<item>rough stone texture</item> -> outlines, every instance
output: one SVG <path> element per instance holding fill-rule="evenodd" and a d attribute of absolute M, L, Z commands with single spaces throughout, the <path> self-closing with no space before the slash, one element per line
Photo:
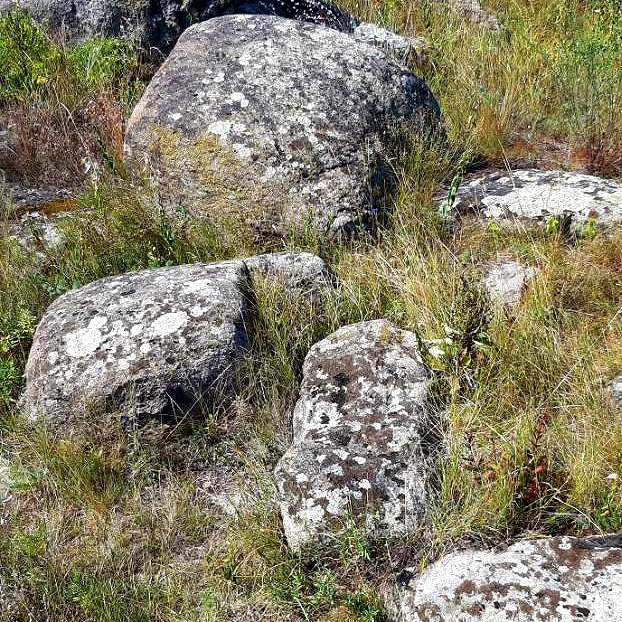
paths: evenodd
<path fill-rule="evenodd" d="M 65 242 L 65 238 L 59 229 L 57 222 L 57 218 L 63 216 L 60 214 L 55 217 L 51 218 L 46 215 L 39 212 L 28 212 L 19 217 L 16 221 L 9 222 L 8 231 L 9 235 L 15 238 L 22 248 L 31 253 L 39 257 L 43 257 L 46 251 L 56 248 Z"/>
<path fill-rule="evenodd" d="M 147 170 L 158 188 L 165 209 L 183 208 L 191 213 L 205 216 L 215 222 L 241 222 L 269 232 L 310 224 L 338 235 L 366 225 L 374 216 L 384 196 L 392 190 L 394 181 L 386 152 L 393 134 L 407 131 L 421 134 L 431 129 L 441 113 L 428 87 L 381 51 L 340 32 L 313 24 L 262 16 L 233 15 L 213 19 L 189 28 L 154 78 L 128 121 L 125 145 L 127 162 L 135 172 Z"/>
<path fill-rule="evenodd" d="M 60 296 L 46 311 L 36 332 L 26 369 L 26 387 L 22 402 L 29 417 L 43 416 L 50 425 L 64 425 L 83 413 L 86 406 L 102 402 L 108 408 L 121 409 L 132 423 L 145 418 L 189 412 L 200 397 L 207 402 L 221 395 L 245 351 L 247 340 L 244 324 L 249 305 L 245 294 L 249 274 L 242 260 L 211 264 L 198 264 L 144 271 L 103 279 Z"/>
<path fill-rule="evenodd" d="M 371 23 L 363 22 L 354 27 L 351 35 L 358 40 L 380 48 L 382 49 L 402 64 L 407 64 L 424 56 L 429 46 L 428 42 L 424 38 L 418 37 L 405 37 L 396 33 Z"/>
<path fill-rule="evenodd" d="M 501 551 L 466 551 L 448 555 L 426 569 L 420 577 L 414 578 L 401 592 L 393 619 L 400 622 L 499 622 L 509 620 L 516 622 L 574 622 L 584 620 L 592 622 L 609 622 L 622 619 L 622 543 L 619 536 L 583 540 L 567 537 L 561 537 L 521 542 Z"/>
<path fill-rule="evenodd" d="M 510 175 L 506 172 L 494 172 L 471 180 L 459 189 L 453 208 L 461 212 L 478 209 L 486 219 L 501 220 L 529 220 L 543 223 L 552 218 L 557 218 L 571 228 L 575 228 L 594 218 L 600 225 L 611 225 L 622 220 L 622 184 L 593 176 L 572 172 L 527 169 L 515 171 Z"/>
<path fill-rule="evenodd" d="M 500 23 L 496 16 L 483 9 L 479 0 L 432 0 L 432 2 L 440 7 L 448 7 L 458 12 L 464 18 L 479 25 L 495 29 L 500 28 Z"/>
<path fill-rule="evenodd" d="M 608 389 L 612 399 L 617 406 L 622 407 L 622 374 L 609 382 Z"/>
<path fill-rule="evenodd" d="M 192 24 L 200 22 L 226 14 L 265 14 L 306 21 L 350 33 L 358 22 L 348 14 L 334 5 L 322 0 L 11 0 L 0 0 L 0 14 L 17 5 L 29 11 L 37 21 L 46 25 L 53 31 L 63 33 L 68 40 L 73 41 L 95 36 L 122 36 L 144 45 L 154 47 L 165 53 L 172 48 L 182 32 Z"/>
<path fill-rule="evenodd" d="M 282 252 L 259 255 L 244 260 L 252 276 L 257 275 L 278 280 L 289 287 L 299 289 L 312 289 L 321 288 L 329 284 L 330 278 L 324 261 L 319 257 L 310 253 L 300 252 Z"/>
<path fill-rule="evenodd" d="M 536 276 L 537 271 L 531 268 L 525 266 L 515 260 L 508 259 L 494 262 L 487 269 L 484 281 L 486 288 L 492 300 L 503 305 L 508 311 L 520 303 L 523 294 L 530 280 Z"/>
<path fill-rule="evenodd" d="M 426 508 L 427 475 L 431 463 L 423 440 L 430 429 L 430 419 L 426 404 L 429 376 L 421 361 L 415 335 L 398 329 L 383 319 L 344 327 L 312 347 L 305 361 L 299 399 L 293 414 L 293 444 L 276 467 L 275 472 L 285 533 L 289 546 L 295 551 L 311 543 L 323 543 L 328 531 L 340 531 L 350 517 L 362 528 L 389 535 L 405 534 L 415 526 Z"/>

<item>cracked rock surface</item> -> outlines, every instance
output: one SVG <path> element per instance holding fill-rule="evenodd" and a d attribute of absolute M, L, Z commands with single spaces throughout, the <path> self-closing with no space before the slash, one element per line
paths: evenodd
<path fill-rule="evenodd" d="M 393 191 L 395 179 L 386 153 L 397 133 L 427 134 L 441 116 L 438 105 L 424 83 L 376 47 L 355 39 L 351 35 L 310 23 L 267 16 L 234 15 L 215 18 L 188 28 L 152 81 L 128 121 L 125 143 L 126 160 L 136 174 L 145 173 L 158 185 L 163 206 L 171 211 L 180 207 L 215 223 L 233 220 L 269 232 L 310 225 L 338 236 L 369 225 L 386 196 Z"/>
<path fill-rule="evenodd" d="M 514 171 L 511 175 L 504 171 L 490 173 L 467 182 L 460 188 L 453 206 L 458 212 L 479 211 L 484 218 L 491 220 L 530 221 L 544 223 L 551 218 L 556 218 L 568 224 L 571 229 L 579 227 L 592 219 L 604 226 L 612 225 L 622 220 L 622 184 L 594 176 L 573 172 L 526 169 Z"/>
<path fill-rule="evenodd" d="M 426 509 L 428 472 L 431 466 L 424 439 L 431 426 L 426 400 L 428 394 L 429 376 L 421 360 L 415 335 L 398 329 L 383 319 L 344 327 L 312 347 L 305 361 L 300 396 L 293 414 L 293 444 L 276 467 L 275 472 L 285 533 L 289 545 L 294 551 L 312 543 L 322 543 L 328 531 L 340 531 L 350 518 L 363 529 L 388 535 L 405 534 L 414 527 Z"/>
<path fill-rule="evenodd" d="M 516 622 L 577 622 L 583 620 L 594 622 L 606 622 L 622 619 L 622 542 L 619 535 L 585 539 L 559 537 L 520 542 L 500 551 L 465 551 L 452 554 L 440 559 L 400 590 L 392 619 L 398 622 L 498 622 L 509 620 Z"/>

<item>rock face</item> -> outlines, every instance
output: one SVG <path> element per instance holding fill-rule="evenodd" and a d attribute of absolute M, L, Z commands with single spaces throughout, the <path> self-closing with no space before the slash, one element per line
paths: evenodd
<path fill-rule="evenodd" d="M 412 579 L 401 593 L 398 606 L 393 619 L 400 622 L 492 622 L 511 620 L 518 622 L 574 622 L 582 620 L 593 622 L 606 622 L 622 619 L 622 543 L 619 536 L 585 540 L 563 537 L 521 542 L 499 552 L 489 551 L 466 551 L 447 556 L 426 569 L 420 577 Z"/>
<path fill-rule="evenodd" d="M 489 266 L 486 273 L 484 281 L 487 290 L 492 300 L 504 306 L 508 311 L 517 306 L 520 302 L 523 294 L 529 282 L 537 273 L 534 269 L 525 266 L 514 260 L 509 259 L 496 262 Z"/>
<path fill-rule="evenodd" d="M 293 289 L 314 289 L 321 288 L 329 284 L 331 279 L 324 261 L 319 257 L 310 253 L 300 252 L 282 252 L 259 255 L 244 260 L 244 261 L 252 276 L 259 276 L 274 279 Z"/>
<path fill-rule="evenodd" d="M 558 219 L 561 225 L 574 229 L 593 219 L 603 226 L 611 225 L 622 220 L 622 184 L 589 175 L 570 172 L 528 169 L 515 171 L 510 176 L 505 172 L 497 172 L 473 179 L 460 188 L 453 206 L 459 212 L 478 210 L 487 219 L 497 220 L 546 222 L 552 218 Z"/>
<path fill-rule="evenodd" d="M 609 382 L 608 386 L 608 390 L 611 397 L 614 402 L 617 406 L 622 407 L 622 375 L 615 378 Z"/>
<path fill-rule="evenodd" d="M 162 204 L 169 209 L 183 208 L 193 214 L 205 216 L 215 223 L 234 220 L 267 232 L 312 224 L 322 230 L 341 233 L 367 225 L 394 183 L 386 153 L 393 135 L 408 132 L 423 134 L 440 115 L 437 103 L 425 85 L 382 52 L 343 33 L 311 24 L 271 17 L 238 15 L 211 19 L 188 29 L 154 78 L 128 121 L 125 145 L 127 162 L 134 171 L 146 171 L 158 185 Z"/>
<path fill-rule="evenodd" d="M 311 543 L 324 543 L 328 532 L 342 530 L 350 518 L 361 528 L 391 536 L 406 533 L 415 526 L 426 508 L 428 471 L 431 466 L 424 439 L 431 426 L 426 404 L 429 378 L 421 360 L 415 335 L 398 329 L 382 319 L 344 327 L 314 346 L 305 359 L 300 397 L 293 414 L 293 444 L 278 464 L 275 472 L 285 533 L 289 546 L 295 551 Z"/>
<path fill-rule="evenodd" d="M 236 363 L 244 354 L 247 342 L 244 324 L 249 307 L 246 295 L 248 272 L 242 261 L 212 264 L 199 264 L 138 272 L 104 279 L 65 294 L 56 300 L 45 313 L 36 332 L 26 369 L 26 387 L 23 401 L 26 411 L 31 417 L 42 416 L 51 424 L 62 425 L 90 405 L 103 403 L 106 408 L 120 409 L 133 421 L 145 418 L 178 414 L 192 410 L 200 400 L 209 401 L 217 397 L 231 379 Z"/>
<path fill-rule="evenodd" d="M 434 3 L 440 6 L 447 6 L 456 11 L 465 18 L 479 25 L 496 29 L 500 27 L 500 23 L 496 17 L 487 11 L 483 9 L 479 0 L 433 0 Z"/>
<path fill-rule="evenodd" d="M 320 0 L 71 0 L 0 0 L 0 14 L 18 6 L 28 11 L 36 21 L 47 26 L 55 33 L 62 33 L 70 42 L 98 36 L 122 36 L 148 47 L 153 47 L 165 53 L 170 51 L 183 31 L 190 25 L 227 14 L 262 14 L 306 21 L 345 32 L 353 32 L 360 23 L 347 13 L 331 3 Z"/>

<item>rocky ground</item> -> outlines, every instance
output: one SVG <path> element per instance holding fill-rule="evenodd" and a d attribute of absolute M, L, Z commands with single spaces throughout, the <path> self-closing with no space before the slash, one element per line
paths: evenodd
<path fill-rule="evenodd" d="M 72 3 L 0 2 L 0 557 L 0 621 L 238 621 L 409 622 L 471 620 L 607 621 L 622 618 L 622 427 L 622 234 L 622 15 L 618 0 L 521 2 L 346 2 L 340 7 L 317 0 L 212 1 L 197 3 L 90 0 Z"/>

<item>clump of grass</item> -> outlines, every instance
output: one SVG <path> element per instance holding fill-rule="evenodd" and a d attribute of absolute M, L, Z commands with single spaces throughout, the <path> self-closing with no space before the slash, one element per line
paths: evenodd
<path fill-rule="evenodd" d="M 61 185 L 71 188 L 78 187 L 95 174 L 101 175 L 108 169 L 118 168 L 122 157 L 122 121 L 142 87 L 137 51 L 128 42 L 118 39 L 94 39 L 69 47 L 59 45 L 22 9 L 13 9 L 0 18 L 0 119 L 10 130 L 6 142 L 0 151 L 0 167 L 12 178 L 28 178 L 31 183 Z"/>

